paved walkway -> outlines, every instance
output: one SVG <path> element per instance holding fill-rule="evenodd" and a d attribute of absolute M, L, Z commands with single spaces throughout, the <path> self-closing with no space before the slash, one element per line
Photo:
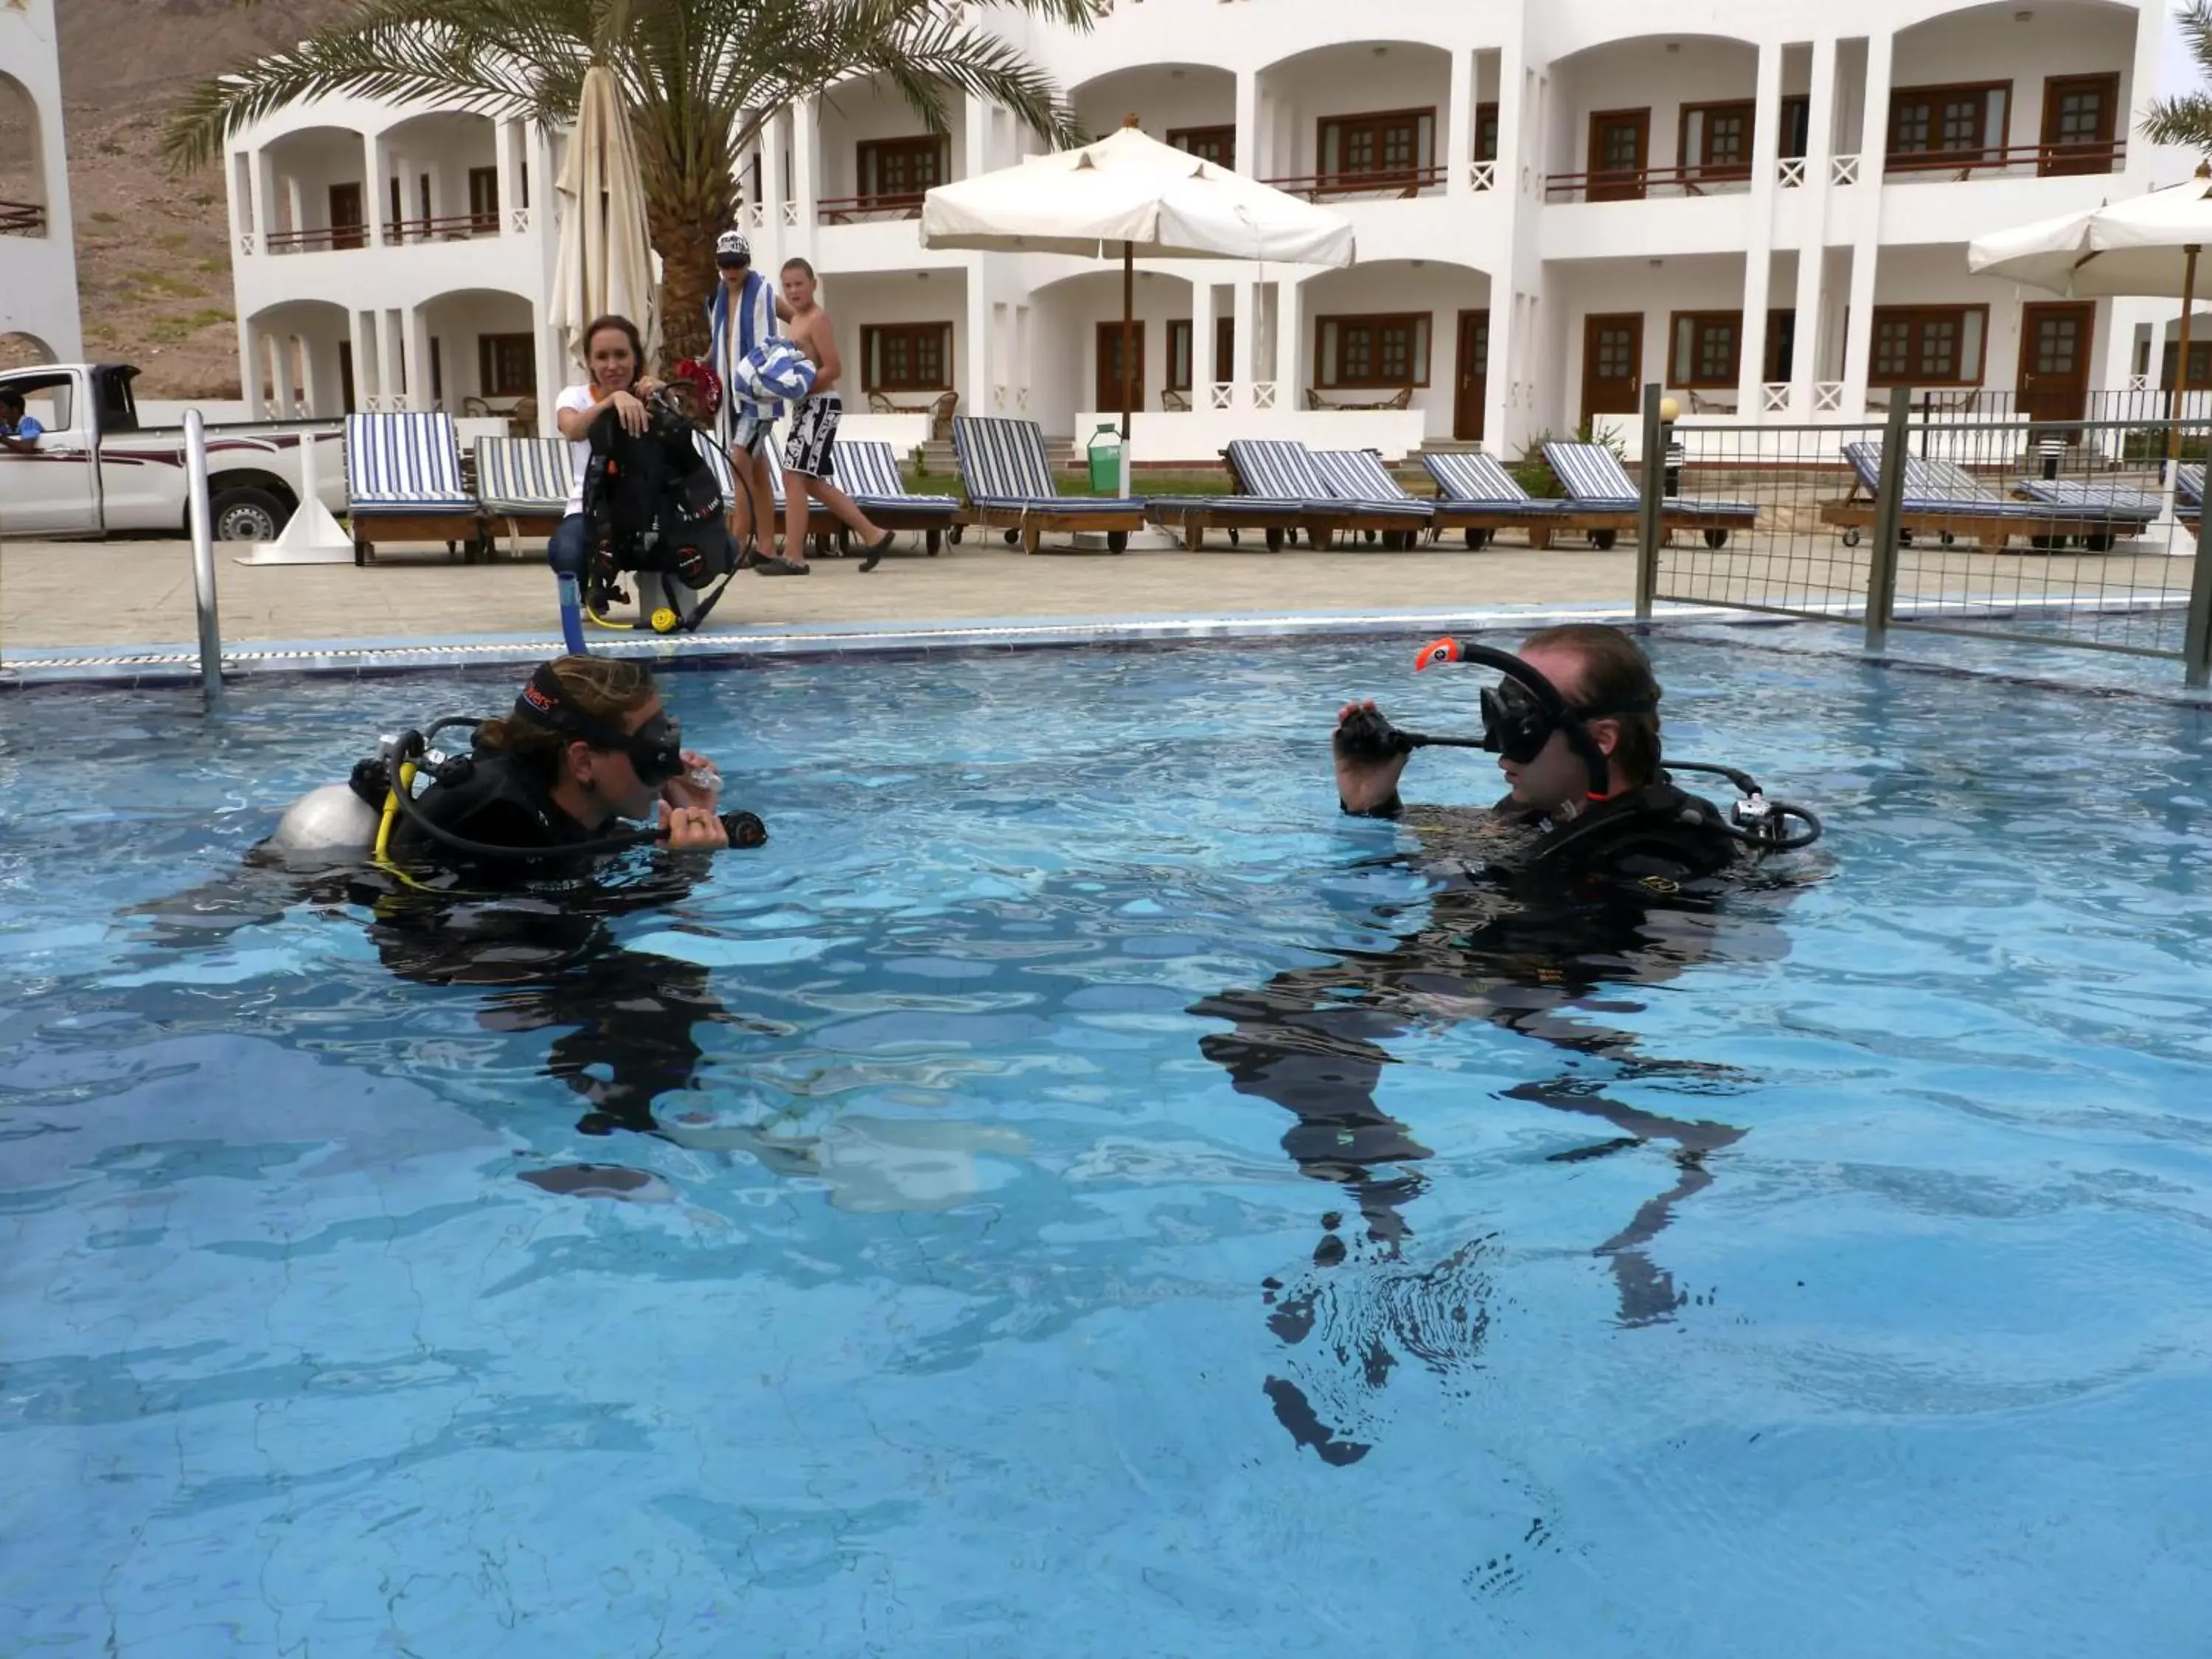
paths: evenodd
<path fill-rule="evenodd" d="M 894 556 L 864 575 L 854 562 L 822 558 L 808 578 L 738 577 L 709 621 L 708 633 L 752 633 L 839 624 L 939 625 L 985 619 L 1168 618 L 1414 611 L 1450 613 L 1508 606 L 1622 606 L 1632 598 L 1634 551 L 1490 550 L 1325 554 L 1252 549 L 1030 556 L 974 540 L 933 558 Z M 483 566 L 449 562 L 442 551 L 380 550 L 374 566 L 249 567 L 218 552 L 218 610 L 225 646 L 264 642 L 339 644 L 558 633 L 552 580 L 541 562 L 504 559 Z M 13 651 L 175 646 L 197 638 L 188 543 L 12 543 L 0 545 L 0 663 Z"/>

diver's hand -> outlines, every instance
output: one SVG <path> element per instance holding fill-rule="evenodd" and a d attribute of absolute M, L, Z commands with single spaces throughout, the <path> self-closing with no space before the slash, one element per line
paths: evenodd
<path fill-rule="evenodd" d="M 1395 729 L 1371 700 L 1347 704 L 1340 710 L 1333 743 L 1335 774 L 1341 802 L 1346 811 L 1356 813 L 1370 812 L 1393 800 L 1411 750 L 1400 745 Z"/>
<path fill-rule="evenodd" d="M 681 756 L 686 772 L 663 784 L 660 799 L 676 808 L 699 807 L 713 812 L 718 803 L 722 782 L 718 770 L 710 758 L 696 751 L 683 750 Z M 695 773 L 709 780 L 704 786 L 693 781 Z"/>
<path fill-rule="evenodd" d="M 644 403 L 629 391 L 617 391 L 606 401 L 613 408 L 624 431 L 632 436 L 641 435 L 647 429 L 649 421 L 648 412 Z"/>
<path fill-rule="evenodd" d="M 726 827 L 712 811 L 702 807 L 673 807 L 664 799 L 658 805 L 659 823 L 667 848 L 673 851 L 722 849 L 728 846 Z"/>

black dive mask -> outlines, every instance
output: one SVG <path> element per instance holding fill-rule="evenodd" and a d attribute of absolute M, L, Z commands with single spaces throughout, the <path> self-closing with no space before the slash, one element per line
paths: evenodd
<path fill-rule="evenodd" d="M 1444 637 L 1424 647 L 1417 657 L 1416 672 L 1445 662 L 1474 662 L 1497 668 L 1503 677 L 1496 688 L 1486 688 L 1480 696 L 1483 727 L 1480 746 L 1516 765 L 1529 765 L 1540 754 L 1554 732 L 1564 732 L 1588 769 L 1592 799 L 1605 796 L 1610 771 L 1585 722 L 1593 719 L 1655 713 L 1654 704 L 1642 703 L 1588 710 L 1574 708 L 1547 678 L 1517 655 Z"/>
<path fill-rule="evenodd" d="M 550 665 L 540 665 L 516 700 L 515 714 L 598 748 L 625 754 L 641 784 L 655 788 L 681 775 L 686 769 L 683 759 L 679 724 L 663 709 L 633 732 L 626 732 L 579 709 L 568 698 L 565 690 Z"/>

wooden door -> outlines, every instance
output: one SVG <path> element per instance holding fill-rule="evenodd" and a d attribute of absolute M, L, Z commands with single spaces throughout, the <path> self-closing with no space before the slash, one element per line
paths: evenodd
<path fill-rule="evenodd" d="M 2119 80 L 2116 74 L 2050 77 L 2045 82 L 2039 171 L 2045 175 L 2111 173 Z"/>
<path fill-rule="evenodd" d="M 2017 388 L 2020 412 L 2031 421 L 2081 421 L 2085 413 L 2094 314 L 2094 304 L 2081 301 L 2024 304 Z"/>
<path fill-rule="evenodd" d="M 1641 313 L 1592 314 L 1586 318 L 1583 369 L 1583 411 L 1587 416 L 1633 414 L 1638 411 L 1641 385 L 1643 318 Z"/>
<path fill-rule="evenodd" d="M 1639 199 L 1645 195 L 1645 170 L 1648 166 L 1650 111 L 1644 109 L 1593 112 L 1590 118 L 1586 200 L 1593 202 Z"/>
<path fill-rule="evenodd" d="M 1097 400 L 1094 407 L 1103 412 L 1118 412 L 1126 408 L 1133 410 L 1143 410 L 1146 350 L 1144 322 L 1139 321 L 1131 324 L 1132 360 L 1127 404 L 1123 403 L 1121 349 L 1123 325 L 1120 320 L 1097 325 L 1096 382 Z"/>
<path fill-rule="evenodd" d="M 366 246 L 362 187 L 358 182 L 330 185 L 328 192 L 329 215 L 332 247 L 339 249 L 356 249 Z"/>
<path fill-rule="evenodd" d="M 1487 367 L 1490 352 L 1490 313 L 1486 309 L 1460 312 L 1453 435 L 1456 441 L 1480 441 L 1484 434 Z"/>
<path fill-rule="evenodd" d="M 343 411 L 349 414 L 358 412 L 351 343 L 349 340 L 342 340 L 337 344 L 337 359 Z"/>

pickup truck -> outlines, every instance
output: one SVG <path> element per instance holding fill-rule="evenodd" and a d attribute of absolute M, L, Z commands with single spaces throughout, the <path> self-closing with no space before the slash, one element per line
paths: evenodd
<path fill-rule="evenodd" d="M 18 390 L 46 432 L 32 453 L 0 448 L 0 537 L 66 537 L 183 533 L 188 529 L 184 436 L 180 428 L 142 428 L 131 383 L 139 371 L 126 364 L 45 365 L 0 373 L 0 387 Z M 273 540 L 299 501 L 301 442 L 316 442 L 319 494 L 335 514 L 347 507 L 342 439 L 324 422 L 252 422 L 206 427 L 211 517 L 218 540 Z"/>

